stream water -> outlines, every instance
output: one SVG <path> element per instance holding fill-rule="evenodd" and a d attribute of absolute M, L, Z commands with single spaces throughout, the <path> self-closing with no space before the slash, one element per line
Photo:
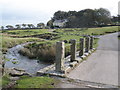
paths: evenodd
<path fill-rule="evenodd" d="M 5 56 L 8 60 L 5 65 L 6 68 L 11 68 L 15 67 L 16 68 L 20 68 L 26 70 L 26 72 L 33 74 L 34 74 L 39 70 L 49 65 L 50 65 L 50 64 L 39 61 L 35 59 L 30 59 L 27 57 L 19 54 L 18 51 L 23 48 L 24 48 L 24 45 L 31 43 L 29 42 L 24 44 L 23 44 L 15 46 L 15 47 L 9 49 Z M 16 63 L 13 63 L 14 62 Z"/>

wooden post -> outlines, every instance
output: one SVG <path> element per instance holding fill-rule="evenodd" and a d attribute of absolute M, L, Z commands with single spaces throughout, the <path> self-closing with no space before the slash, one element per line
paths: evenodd
<path fill-rule="evenodd" d="M 79 56 L 82 56 L 84 53 L 85 39 L 84 38 L 80 38 L 80 49 Z"/>
<path fill-rule="evenodd" d="M 65 51 L 65 47 L 64 42 L 57 42 L 56 45 L 56 51 L 55 64 L 55 70 L 58 72 L 63 72 L 64 70 L 64 63 Z"/>
<path fill-rule="evenodd" d="M 89 52 L 90 48 L 90 37 L 88 36 L 86 37 L 85 46 L 85 52 Z"/>
<path fill-rule="evenodd" d="M 93 49 L 94 37 L 92 35 L 90 38 L 90 49 Z"/>
<path fill-rule="evenodd" d="M 71 60 L 69 61 L 74 62 L 72 61 L 76 60 L 76 40 L 75 39 L 71 39 Z"/>

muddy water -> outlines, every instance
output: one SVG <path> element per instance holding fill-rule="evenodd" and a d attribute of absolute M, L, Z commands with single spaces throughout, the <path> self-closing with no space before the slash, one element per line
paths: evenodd
<path fill-rule="evenodd" d="M 18 51 L 23 48 L 24 48 L 24 45 L 31 43 L 29 42 L 30 43 L 26 43 L 24 44 L 18 45 L 8 50 L 7 54 L 5 56 L 8 60 L 5 65 L 5 67 L 10 68 L 15 67 L 16 68 L 20 68 L 26 70 L 26 72 L 33 74 L 34 74 L 39 70 L 51 64 L 45 63 L 44 63 L 35 59 L 30 59 L 27 57 L 19 54 Z"/>

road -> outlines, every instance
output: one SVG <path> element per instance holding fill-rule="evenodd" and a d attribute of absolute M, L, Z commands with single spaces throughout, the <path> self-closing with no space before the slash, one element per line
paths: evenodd
<path fill-rule="evenodd" d="M 118 53 L 120 50 L 120 48 L 118 48 L 118 43 L 119 43 L 120 46 L 120 42 L 118 42 L 118 37 L 117 38 L 118 34 L 119 33 L 112 33 L 114 34 L 109 34 L 101 36 L 100 35 L 100 39 L 98 43 L 99 45 L 96 51 L 90 56 L 89 56 L 87 60 L 83 62 L 79 65 L 73 70 L 68 74 L 68 78 L 84 80 L 85 81 L 95 82 L 100 83 L 112 85 L 118 85 Z M 119 54 L 120 56 L 120 53 Z"/>

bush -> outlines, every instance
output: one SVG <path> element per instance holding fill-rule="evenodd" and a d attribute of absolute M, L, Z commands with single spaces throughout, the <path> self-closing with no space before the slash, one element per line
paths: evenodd
<path fill-rule="evenodd" d="M 20 50 L 19 53 L 25 56 L 27 56 L 32 59 L 32 58 L 36 58 L 42 61 L 47 62 L 54 62 L 55 58 L 55 47 L 53 46 L 41 45 L 38 47 L 35 46 L 30 48 L 31 47 L 27 48 L 27 47 Z"/>

